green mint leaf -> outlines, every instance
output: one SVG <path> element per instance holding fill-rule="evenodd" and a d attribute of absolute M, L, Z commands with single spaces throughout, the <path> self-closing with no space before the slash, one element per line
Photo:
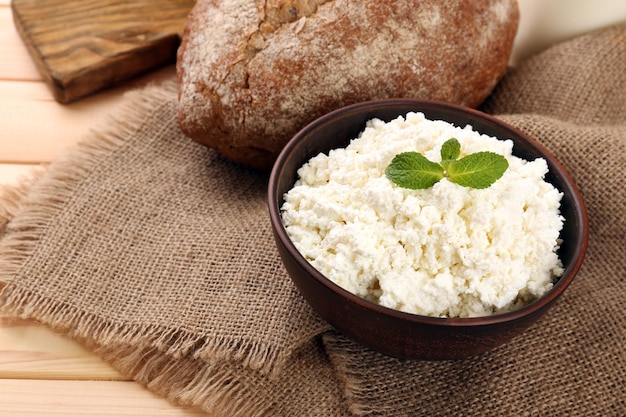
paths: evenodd
<path fill-rule="evenodd" d="M 460 185 L 477 189 L 483 189 L 488 187 L 501 177 L 508 167 L 508 161 L 502 156 L 492 152 L 480 152 L 468 155 L 456 161 L 451 161 L 447 166 L 446 171 L 446 175 L 450 181 Z"/>
<path fill-rule="evenodd" d="M 442 161 L 455 160 L 459 158 L 460 152 L 461 147 L 459 142 L 456 138 L 452 138 L 443 143 L 441 150 L 441 157 Z"/>
<path fill-rule="evenodd" d="M 429 160 L 418 152 L 404 152 L 395 156 L 385 171 L 385 175 L 395 184 L 404 188 L 415 189 L 424 189 L 430 187 L 444 177 L 444 171 L 442 166 Z"/>
<path fill-rule="evenodd" d="M 451 138 L 442 144 L 440 153 L 442 160 L 440 164 L 430 161 L 424 156 L 416 152 L 406 152 L 396 155 L 385 171 L 386 176 L 395 184 L 404 188 L 415 189 L 423 189 L 431 187 L 441 179 L 445 177 L 456 184 L 477 189 L 483 189 L 489 187 L 502 176 L 508 167 L 508 161 L 501 155 L 491 152 L 480 152 L 468 155 L 458 160 L 461 146 L 457 139 Z"/>

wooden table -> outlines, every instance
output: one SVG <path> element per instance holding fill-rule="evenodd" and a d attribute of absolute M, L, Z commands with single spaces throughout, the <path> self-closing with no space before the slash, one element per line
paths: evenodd
<path fill-rule="evenodd" d="M 176 407 L 121 375 L 100 359 L 73 341 L 58 335 L 39 323 L 0 316 L 0 417 L 47 416 L 198 416 L 205 415 L 194 410 Z M 172 75 L 175 69 L 171 66 L 119 87 L 69 105 L 57 104 L 39 75 L 13 25 L 9 0 L 0 0 L 0 185 L 14 183 L 36 166 L 51 161 L 65 149 L 76 143 L 91 127 L 95 126 L 120 105 L 122 96 L 125 91 Z M 576 3 L 580 10 L 578 15 L 569 1 L 520 0 L 522 16 L 513 62 L 557 40 L 608 23 L 626 20 L 626 4 L 621 0 L 605 0 L 601 8 L 593 0 L 583 0 Z M 568 9 L 564 20 L 557 3 Z"/>

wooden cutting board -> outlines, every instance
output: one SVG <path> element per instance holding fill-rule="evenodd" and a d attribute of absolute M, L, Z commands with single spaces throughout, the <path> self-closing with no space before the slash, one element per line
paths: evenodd
<path fill-rule="evenodd" d="M 13 17 L 17 30 L 24 41 L 39 71 L 50 88 L 56 100 L 61 103 L 71 102 L 154 68 L 175 62 L 177 50 L 186 18 L 195 1 L 172 0 L 12 0 Z"/>

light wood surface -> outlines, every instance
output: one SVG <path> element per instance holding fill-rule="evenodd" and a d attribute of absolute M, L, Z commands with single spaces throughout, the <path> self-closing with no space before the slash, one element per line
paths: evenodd
<path fill-rule="evenodd" d="M 0 316 L 0 417 L 61 416 L 203 416 L 200 412 L 175 406 L 121 375 L 96 356 L 73 341 L 54 333 L 44 326 L 35 322 Z M 120 106 L 123 94 L 131 89 L 172 76 L 174 72 L 173 65 L 128 82 L 123 85 L 68 105 L 62 105 L 57 102 L 39 74 L 13 24 L 9 0 L 0 0 L 0 186 L 17 182 L 22 175 L 27 175 L 33 167 L 49 162 L 77 142 L 89 129 L 102 123 L 104 118 Z M 578 0 L 574 2 L 567 0 L 520 0 L 522 19 L 513 61 L 518 60 L 555 42 L 590 29 L 626 19 L 626 3 L 622 0 Z M 562 20 L 563 13 L 568 17 Z"/>

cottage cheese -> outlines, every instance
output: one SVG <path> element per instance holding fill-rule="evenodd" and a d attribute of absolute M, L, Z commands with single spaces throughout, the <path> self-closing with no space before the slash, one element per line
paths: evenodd
<path fill-rule="evenodd" d="M 299 180 L 285 196 L 282 217 L 287 232 L 297 248 L 314 267 L 335 283 L 356 295 L 391 308 L 415 314 L 442 317 L 475 317 L 513 310 L 544 294 L 563 271 L 557 252 L 563 220 L 559 211 L 562 194 L 543 179 L 548 169 L 545 160 L 526 161 L 510 154 L 514 143 L 480 134 L 468 126 L 461 129 L 446 122 L 429 120 L 421 113 L 411 113 L 387 123 L 376 119 L 369 121 L 364 131 L 346 147 L 315 156 L 298 170 Z M 509 161 L 509 167 L 502 177 L 488 188 L 480 190 L 459 186 L 444 178 L 427 190 L 411 190 L 399 187 L 386 178 L 384 171 L 394 156 L 404 151 L 416 151 L 439 163 L 441 144 L 454 136 L 461 144 L 461 155 L 489 150 L 502 155 Z"/>

